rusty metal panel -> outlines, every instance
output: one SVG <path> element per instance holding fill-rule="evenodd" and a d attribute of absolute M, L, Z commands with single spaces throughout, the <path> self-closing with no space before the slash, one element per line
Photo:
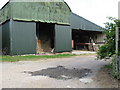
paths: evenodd
<path fill-rule="evenodd" d="M 70 26 L 56 25 L 55 26 L 55 52 L 63 52 L 72 51 L 72 40 L 71 31 L 71 27 Z"/>

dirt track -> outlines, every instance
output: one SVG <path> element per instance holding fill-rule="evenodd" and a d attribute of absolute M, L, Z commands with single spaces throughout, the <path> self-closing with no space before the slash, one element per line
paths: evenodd
<path fill-rule="evenodd" d="M 0 63 L 1 65 L 2 63 L 2 87 L 5 88 L 111 88 L 111 87 L 115 88 L 119 87 L 117 85 L 117 81 L 114 81 L 114 80 L 110 82 L 110 77 L 106 76 L 108 74 L 101 72 L 103 71 L 97 72 L 101 69 L 100 68 L 109 63 L 109 61 L 99 60 L 95 60 L 96 57 L 93 55 L 91 56 L 80 56 L 68 58 L 56 59 L 41 60 L 33 61 L 22 61 L 10 63 L 8 62 Z M 107 85 L 106 83 L 107 81 Z M 113 84 L 114 82 L 114 86 Z"/>

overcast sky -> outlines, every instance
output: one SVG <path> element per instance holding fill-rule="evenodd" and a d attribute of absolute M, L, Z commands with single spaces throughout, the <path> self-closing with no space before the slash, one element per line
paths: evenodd
<path fill-rule="evenodd" d="M 120 0 L 63 0 L 67 2 L 73 12 L 93 22 L 103 27 L 104 27 L 104 24 L 102 24 L 106 22 L 109 20 L 105 18 L 109 16 L 118 18 L 118 3 Z M 9 0 L 0 0 L 0 9 L 5 3 Z"/>

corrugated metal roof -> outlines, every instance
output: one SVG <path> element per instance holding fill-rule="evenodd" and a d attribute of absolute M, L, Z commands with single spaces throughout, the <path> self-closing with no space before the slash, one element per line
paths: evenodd
<path fill-rule="evenodd" d="M 70 21 L 72 29 L 82 30 L 95 31 L 104 31 L 104 28 L 103 28 L 98 25 L 97 25 L 90 21 L 74 13 L 71 13 L 71 20 Z"/>

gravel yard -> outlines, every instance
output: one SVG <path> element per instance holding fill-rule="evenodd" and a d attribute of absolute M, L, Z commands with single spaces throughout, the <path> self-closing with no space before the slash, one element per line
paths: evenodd
<path fill-rule="evenodd" d="M 78 56 L 67 58 L 49 59 L 36 60 L 28 61 L 10 62 L 2 62 L 0 63 L 2 67 L 2 74 L 1 73 L 0 75 L 2 75 L 2 86 L 4 88 L 109 88 L 113 87 L 117 88 L 117 82 L 115 81 L 107 82 L 107 85 L 106 82 L 109 78 L 107 80 L 106 75 L 106 73 L 103 73 L 102 71 L 99 71 L 101 67 L 102 67 L 105 65 L 110 63 L 110 61 L 100 60 L 96 60 L 96 56 L 94 55 L 86 55 L 88 56 L 82 55 L 84 56 Z M 106 81 L 103 79 L 106 78 Z M 101 73 L 99 72 L 102 72 L 102 75 Z M 104 86 L 102 85 L 103 83 L 104 85 Z M 114 85 L 112 84 L 115 83 Z M 108 75 L 107 77 L 109 77 Z"/>

